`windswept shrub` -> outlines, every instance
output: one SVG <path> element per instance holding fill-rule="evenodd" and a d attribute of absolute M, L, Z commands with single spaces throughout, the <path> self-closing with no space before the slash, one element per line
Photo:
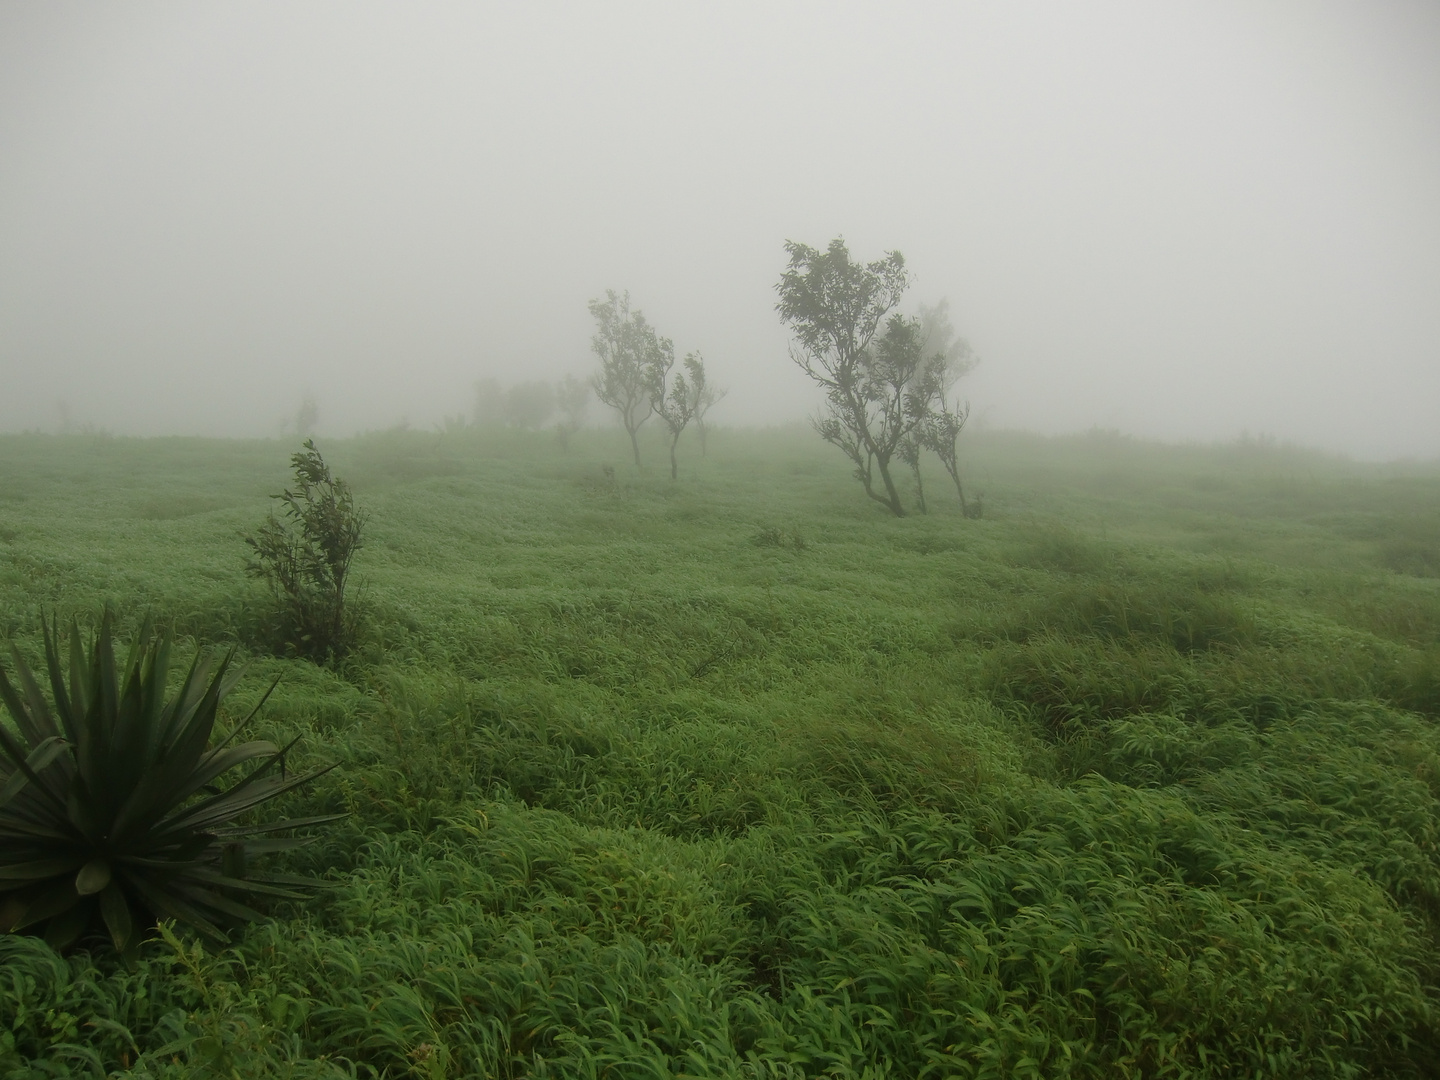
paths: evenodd
<path fill-rule="evenodd" d="M 282 648 L 318 662 L 343 656 L 353 643 L 355 627 L 353 613 L 347 606 L 346 591 L 353 559 L 361 547 L 366 514 L 355 507 L 349 486 L 333 476 L 311 440 L 304 442 L 302 451 L 291 456 L 296 486 L 272 497 L 284 503 L 284 521 L 272 513 L 255 533 L 244 538 L 253 555 L 246 563 L 248 573 L 268 583 L 279 605 L 276 635 Z"/>
<path fill-rule="evenodd" d="M 0 724 L 0 930 L 10 932 L 43 925 L 47 942 L 61 950 L 101 923 L 118 950 L 133 948 L 144 928 L 161 918 L 179 919 L 219 943 L 227 940 L 219 926 L 260 917 L 235 895 L 304 899 L 294 888 L 314 882 L 282 874 L 253 875 L 248 866 L 251 856 L 302 846 L 304 838 L 255 838 L 333 820 L 335 816 L 234 824 L 246 812 L 315 778 L 327 769 L 285 776 L 284 749 L 266 741 L 233 742 L 255 711 L 212 746 L 211 739 L 220 702 L 239 677 L 226 657 L 218 665 L 196 658 L 175 697 L 165 698 L 170 648 L 169 634 L 156 640 L 143 628 L 122 671 L 116 664 L 108 611 L 87 654 L 75 625 L 70 634 L 67 687 L 58 636 L 43 628 L 52 705 L 17 650 L 13 650 L 18 690 L 0 668 L 0 695 L 18 727 L 18 737 Z M 214 783 L 233 768 L 253 760 L 260 764 L 227 790 Z"/>

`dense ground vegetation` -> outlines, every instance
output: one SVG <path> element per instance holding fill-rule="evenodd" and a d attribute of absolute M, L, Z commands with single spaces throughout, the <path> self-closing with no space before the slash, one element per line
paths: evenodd
<path fill-rule="evenodd" d="M 263 655 L 269 595 L 244 575 L 242 533 L 268 510 L 293 448 L 276 443 L 23 436 L 0 439 L 0 633 L 39 663 L 41 612 L 92 620 L 107 601 L 126 614 L 125 640 L 147 611 L 174 624 L 178 651 L 234 643 L 253 658 L 226 707 L 238 719 L 282 673 L 255 736 L 297 745 L 292 764 L 343 762 L 282 808 L 291 817 L 348 811 L 314 846 L 285 855 L 289 872 L 327 875 L 333 887 L 210 952 L 167 930 L 128 968 L 98 943 L 61 957 L 36 938 L 0 937 L 0 1073 L 12 1077 L 137 1076 L 1433 1076 L 1440 1043 L 1440 472 L 1359 466 L 1251 443 L 1210 450 L 1140 446 L 1102 435 L 1060 440 L 969 434 L 967 487 L 985 491 L 986 517 L 968 521 L 949 499 L 925 517 L 894 518 L 854 496 L 848 468 L 809 432 L 714 432 L 677 481 L 632 471 L 623 432 L 578 432 L 563 455 L 548 432 L 394 432 L 321 445 L 372 515 L 356 572 L 365 616 L 352 654 L 330 667 Z"/>

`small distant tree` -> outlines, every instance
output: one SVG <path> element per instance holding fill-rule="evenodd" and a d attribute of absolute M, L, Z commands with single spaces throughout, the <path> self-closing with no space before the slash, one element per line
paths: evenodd
<path fill-rule="evenodd" d="M 589 309 L 598 326 L 592 341 L 592 349 L 598 357 L 601 367 L 591 384 L 599 400 L 616 410 L 630 438 L 636 467 L 641 467 L 637 433 L 653 412 L 657 392 L 663 395 L 663 376 L 674 364 L 674 350 L 670 339 L 659 336 L 640 311 L 630 311 L 628 291 L 623 297 L 609 289 L 604 300 L 591 300 Z M 656 373 L 661 375 L 661 389 L 657 391 Z"/>
<path fill-rule="evenodd" d="M 728 393 L 727 389 L 718 387 L 708 382 L 701 354 L 697 351 L 686 358 L 685 363 L 689 372 L 690 406 L 697 432 L 700 438 L 702 457 L 707 455 L 707 432 L 706 417 L 711 407 L 723 399 Z M 691 367 L 690 356 L 694 357 L 694 368 Z"/>
<path fill-rule="evenodd" d="M 267 582 L 279 604 L 279 636 L 284 647 L 317 662 L 343 656 L 352 644 L 354 625 L 345 599 L 353 559 L 361 547 L 366 514 L 356 508 L 348 484 L 332 475 L 312 440 L 305 440 L 302 451 L 293 455 L 294 486 L 272 497 L 282 503 L 284 520 L 272 513 L 254 534 L 243 537 L 251 552 L 245 567 L 250 575 Z"/>
<path fill-rule="evenodd" d="M 555 390 L 556 401 L 561 418 L 554 427 L 562 449 L 568 451 L 571 436 L 583 426 L 591 391 L 590 385 L 571 374 L 568 374 L 557 383 Z"/>
<path fill-rule="evenodd" d="M 506 394 L 506 419 L 509 424 L 525 429 L 533 430 L 545 426 L 555 411 L 556 398 L 554 389 L 548 381 L 536 380 L 513 385 Z"/>
<path fill-rule="evenodd" d="M 889 467 L 900 446 L 924 421 L 943 382 L 943 362 L 935 355 L 925 356 L 921 321 L 892 313 L 909 283 L 902 254 L 892 250 L 883 259 L 864 264 L 852 261 L 843 239 L 836 238 L 824 252 L 793 241 L 785 243 L 791 261 L 776 288 L 781 298 L 776 306 L 781 319 L 797 336 L 790 353 L 794 362 L 826 392 L 826 414 L 814 421 L 818 433 L 849 456 L 867 495 L 900 517 L 906 513 Z"/>
<path fill-rule="evenodd" d="M 969 403 L 951 402 L 943 391 L 936 406 L 927 418 L 919 433 L 919 438 L 924 447 L 936 453 L 954 483 L 964 517 L 979 517 L 967 503 L 958 469 L 958 437 L 966 422 L 970 411 Z"/>
<path fill-rule="evenodd" d="M 307 392 L 303 395 L 294 418 L 295 435 L 302 439 L 309 439 L 314 435 L 319 419 L 318 402 L 314 393 Z"/>
<path fill-rule="evenodd" d="M 949 318 L 947 301 L 943 299 L 933 306 L 921 305 L 919 319 L 926 349 L 942 359 L 941 389 L 917 434 L 921 444 L 939 457 L 954 485 L 965 517 L 980 517 L 979 502 L 973 507 L 967 503 L 958 469 L 958 438 L 969 416 L 970 404 L 952 398 L 954 384 L 976 366 L 977 360 L 969 343 L 955 332 Z"/>
<path fill-rule="evenodd" d="M 670 433 L 670 444 L 669 448 L 672 480 L 678 477 L 676 449 L 681 433 L 695 415 L 695 398 L 693 387 L 696 378 L 703 383 L 704 377 L 703 360 L 698 353 L 689 353 L 682 361 L 686 372 L 677 372 L 667 391 L 664 372 L 656 370 L 652 384 L 655 390 L 652 406 L 665 423 Z M 690 380 L 685 376 L 687 371 L 690 375 Z"/>

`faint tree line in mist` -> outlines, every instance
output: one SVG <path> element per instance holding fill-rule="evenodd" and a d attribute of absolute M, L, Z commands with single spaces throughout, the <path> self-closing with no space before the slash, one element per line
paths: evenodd
<path fill-rule="evenodd" d="M 590 382 L 599 400 L 615 410 L 629 437 L 637 469 L 642 467 L 637 432 L 652 415 L 658 415 L 668 430 L 671 479 L 678 478 L 676 450 L 682 432 L 693 421 L 700 438 L 703 457 L 706 451 L 706 413 L 728 393 L 709 381 L 702 354 L 697 350 L 685 355 L 681 371 L 675 371 L 675 354 L 672 339 L 659 335 L 639 309 L 631 310 L 629 293 L 619 294 L 609 289 L 604 299 L 594 299 L 587 306 L 597 325 L 591 344 L 601 368 Z"/>
<path fill-rule="evenodd" d="M 570 437 L 584 426 L 591 392 L 590 384 L 569 373 L 553 382 L 544 379 L 523 381 L 506 386 L 495 378 L 477 380 L 471 421 L 476 427 L 489 428 L 509 427 L 524 430 L 539 430 L 551 425 L 562 447 L 568 449 Z"/>

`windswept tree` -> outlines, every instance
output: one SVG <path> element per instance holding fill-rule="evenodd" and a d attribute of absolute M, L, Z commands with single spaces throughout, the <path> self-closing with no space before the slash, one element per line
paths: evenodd
<path fill-rule="evenodd" d="M 591 384 L 599 400 L 616 410 L 630 438 L 636 466 L 641 467 L 637 432 L 654 411 L 653 403 L 658 393 L 663 394 L 664 376 L 674 364 L 673 344 L 670 339 L 659 336 L 640 311 L 630 311 L 628 291 L 623 297 L 608 289 L 605 299 L 591 300 L 589 309 L 598 326 L 592 341 L 592 349 L 599 359 L 601 367 Z M 661 389 L 657 391 L 657 372 Z"/>
<path fill-rule="evenodd" d="M 969 343 L 955 332 L 948 315 L 948 302 L 943 299 L 933 306 L 921 305 L 919 318 L 927 350 L 943 358 L 943 371 L 940 391 L 918 433 L 919 442 L 938 456 L 955 485 L 964 517 L 979 517 L 979 503 L 973 508 L 967 503 L 958 469 L 958 437 L 968 418 L 970 405 L 952 397 L 954 384 L 975 367 L 977 360 Z M 915 469 L 919 483 L 918 464 Z"/>
<path fill-rule="evenodd" d="M 938 456 L 955 486 L 964 517 L 979 517 L 978 513 L 972 511 L 966 500 L 958 468 L 958 437 L 968 418 L 970 408 L 968 402 L 960 403 L 949 400 L 948 391 L 942 391 L 935 406 L 927 417 L 919 432 L 919 442 Z"/>
<path fill-rule="evenodd" d="M 927 357 L 921 321 L 892 313 L 910 281 L 902 254 L 894 251 L 871 263 L 853 262 L 843 239 L 836 238 L 824 252 L 794 241 L 785 243 L 790 262 L 778 285 L 777 313 L 795 335 L 790 357 L 826 392 L 826 412 L 814 422 L 818 433 L 849 456 L 867 495 L 900 517 L 906 513 L 889 467 L 903 441 L 917 431 L 924 422 L 943 385 L 943 359 L 934 353 Z"/>
<path fill-rule="evenodd" d="M 313 437 L 319 421 L 319 414 L 317 397 L 313 392 L 307 391 L 303 394 L 293 421 L 294 429 L 294 434 L 303 440 Z"/>
<path fill-rule="evenodd" d="M 697 432 L 700 438 L 702 457 L 707 455 L 707 432 L 706 417 L 710 409 L 727 395 L 728 390 L 709 383 L 702 355 L 697 351 L 686 356 L 684 363 L 689 374 L 690 407 Z"/>
<path fill-rule="evenodd" d="M 653 408 L 665 423 L 670 434 L 670 445 L 671 480 L 678 478 L 676 448 L 681 434 L 690 421 L 696 417 L 696 397 L 694 389 L 697 382 L 703 386 L 705 376 L 702 358 L 699 353 L 690 353 L 682 360 L 685 371 L 677 372 L 667 388 L 665 372 L 657 371 L 654 386 L 656 393 L 652 403 Z M 686 371 L 691 376 L 687 380 Z"/>

